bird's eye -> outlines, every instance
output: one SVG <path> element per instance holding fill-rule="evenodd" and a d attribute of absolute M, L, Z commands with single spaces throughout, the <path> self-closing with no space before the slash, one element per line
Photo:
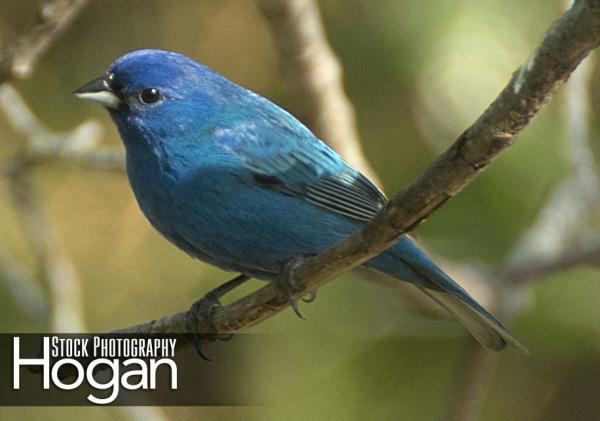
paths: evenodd
<path fill-rule="evenodd" d="M 154 88 L 144 88 L 140 93 L 139 97 L 142 103 L 147 104 L 152 104 L 158 102 L 161 98 L 162 97 L 161 92 Z"/>

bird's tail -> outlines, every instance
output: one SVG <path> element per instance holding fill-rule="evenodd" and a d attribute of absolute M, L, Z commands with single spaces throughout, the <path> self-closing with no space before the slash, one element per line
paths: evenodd
<path fill-rule="evenodd" d="M 452 293 L 442 292 L 422 287 L 418 288 L 427 295 L 456 318 L 473 336 L 475 339 L 487 348 L 497 351 L 504 349 L 508 343 L 525 353 L 528 353 L 527 349 L 520 343 L 504 325 L 482 307 L 475 301 L 471 299 L 478 307 L 468 303 L 461 297 Z"/>
<path fill-rule="evenodd" d="M 395 277 L 415 284 L 418 288 L 451 314 L 485 347 L 494 350 L 501 350 L 509 344 L 528 354 L 526 349 L 511 333 L 507 328 L 476 301 L 459 285 L 448 275 L 444 272 L 408 237 L 404 236 L 401 240 L 388 251 L 367 263 L 367 266 Z"/>

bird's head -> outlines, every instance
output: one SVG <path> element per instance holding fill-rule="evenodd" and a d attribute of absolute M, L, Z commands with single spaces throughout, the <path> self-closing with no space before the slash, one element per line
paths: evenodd
<path fill-rule="evenodd" d="M 179 53 L 150 49 L 131 52 L 117 59 L 104 75 L 87 83 L 73 93 L 78 97 L 98 103 L 107 108 L 120 129 L 129 131 L 151 132 L 155 129 L 170 127 L 189 128 L 210 120 L 211 116 L 224 104 L 228 103 L 240 88 L 209 68 Z"/>

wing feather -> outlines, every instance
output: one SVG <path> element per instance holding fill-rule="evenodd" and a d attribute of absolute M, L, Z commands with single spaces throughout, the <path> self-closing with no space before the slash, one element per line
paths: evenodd
<path fill-rule="evenodd" d="M 235 127 L 215 128 L 213 132 L 218 143 L 241 161 L 248 172 L 248 179 L 265 187 L 279 190 L 283 193 L 295 196 L 328 210 L 355 220 L 366 221 L 371 220 L 387 201 L 383 193 L 367 178 L 348 164 L 333 150 L 317 138 L 304 126 L 290 115 L 280 113 L 277 118 L 253 118 L 247 121 L 238 120 Z"/>

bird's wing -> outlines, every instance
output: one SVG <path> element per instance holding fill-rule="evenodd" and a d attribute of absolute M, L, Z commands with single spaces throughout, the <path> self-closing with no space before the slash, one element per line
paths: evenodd
<path fill-rule="evenodd" d="M 317 138 L 305 127 L 288 114 L 274 118 L 271 114 L 250 120 L 238 120 L 235 125 L 224 128 L 216 127 L 213 132 L 214 139 L 242 162 L 251 181 L 268 188 L 272 188 L 293 196 L 299 197 L 323 208 L 356 220 L 365 221 L 371 220 L 387 201 L 383 193 L 366 177 L 346 163 L 338 154 Z"/>

